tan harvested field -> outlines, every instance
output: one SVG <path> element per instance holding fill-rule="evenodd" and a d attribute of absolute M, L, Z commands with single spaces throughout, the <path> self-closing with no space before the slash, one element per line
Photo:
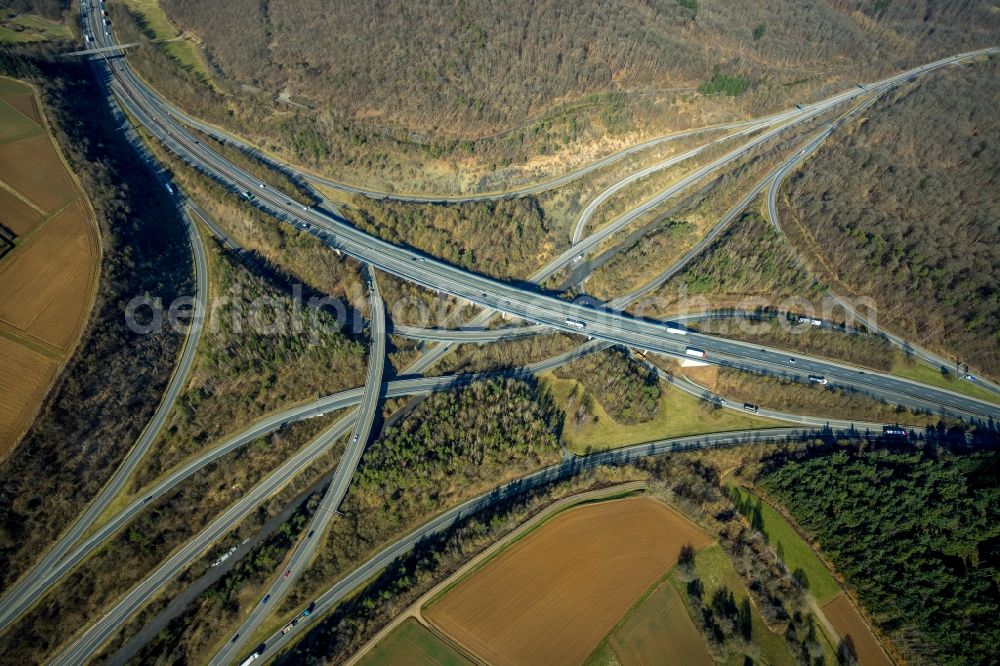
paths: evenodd
<path fill-rule="evenodd" d="M 842 639 L 849 638 L 852 644 L 860 666 L 892 666 L 892 662 L 881 649 L 872 633 L 844 594 L 840 594 L 837 598 L 822 607 L 823 613 L 836 630 Z"/>
<path fill-rule="evenodd" d="M 0 459 L 5 457 L 21 433 L 25 430 L 37 408 L 40 396 L 44 393 L 59 367 L 58 361 L 38 353 L 19 343 L 0 335 Z"/>
<path fill-rule="evenodd" d="M 71 353 L 89 315 L 99 268 L 100 249 L 97 229 L 86 199 L 62 160 L 53 139 L 47 134 L 37 101 L 30 87 L 0 76 L 0 224 L 17 237 L 17 245 L 0 258 L 0 408 L 0 458 L 6 455 L 23 433 L 63 363 Z"/>
<path fill-rule="evenodd" d="M 610 637 L 610 643 L 622 666 L 711 666 L 712 661 L 701 636 L 689 615 L 679 595 L 670 583 L 661 583 L 653 592 Z"/>
<path fill-rule="evenodd" d="M 76 201 L 49 221 L 34 235 L 14 252 L 0 266 L 0 319 L 31 337 L 65 349 L 74 341 L 82 325 L 96 272 L 97 248 L 92 227 L 86 217 L 86 211 L 80 201 Z"/>
<path fill-rule="evenodd" d="M 29 232 L 42 218 L 42 214 L 25 203 L 13 194 L 0 186 L 0 223 L 16 235 L 21 236 Z"/>
<path fill-rule="evenodd" d="M 514 544 L 462 582 L 426 610 L 423 617 L 479 658 L 491 664 L 544 664 L 548 666 L 581 664 L 639 597 L 676 562 L 682 545 L 689 543 L 698 548 L 711 542 L 707 534 L 664 504 L 650 498 L 633 498 L 583 506 L 560 514 Z"/>
<path fill-rule="evenodd" d="M 0 180 L 50 214 L 58 210 L 79 194 L 53 147 L 49 136 L 44 133 L 0 145 Z"/>

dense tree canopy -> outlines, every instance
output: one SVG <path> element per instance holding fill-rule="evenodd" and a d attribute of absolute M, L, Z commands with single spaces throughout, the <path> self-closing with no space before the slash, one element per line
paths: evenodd
<path fill-rule="evenodd" d="M 909 654 L 935 664 L 989 664 L 1000 660 L 1000 503 L 1000 453 L 984 452 L 964 456 L 917 451 L 897 454 L 839 452 L 802 461 L 786 461 L 766 476 L 765 489 L 788 508 L 802 528 L 814 535 L 839 572 L 843 574 L 877 622 Z"/>

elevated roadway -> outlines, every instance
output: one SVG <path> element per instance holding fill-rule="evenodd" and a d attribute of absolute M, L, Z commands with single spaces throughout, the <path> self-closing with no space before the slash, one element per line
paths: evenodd
<path fill-rule="evenodd" d="M 257 627 L 280 602 L 312 560 L 318 548 L 324 541 L 327 529 L 337 512 L 369 440 L 380 402 L 385 353 L 386 328 L 385 323 L 385 308 L 378 289 L 375 272 L 369 268 L 368 277 L 371 315 L 369 367 L 367 379 L 353 433 L 334 475 L 305 531 L 306 535 L 295 547 L 289 560 L 275 578 L 261 599 L 246 618 L 232 639 L 210 661 L 210 665 L 224 664 L 234 658 Z"/>

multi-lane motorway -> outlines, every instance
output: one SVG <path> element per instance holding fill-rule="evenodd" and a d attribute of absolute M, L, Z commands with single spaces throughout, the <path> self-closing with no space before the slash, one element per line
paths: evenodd
<path fill-rule="evenodd" d="M 315 234 L 329 244 L 379 268 L 432 289 L 444 291 L 489 309 L 470 323 L 478 327 L 489 321 L 493 311 L 505 312 L 556 329 L 598 338 L 578 353 L 613 343 L 680 356 L 692 345 L 704 350 L 708 361 L 745 369 L 795 374 L 824 374 L 831 383 L 855 388 L 895 402 L 940 413 L 997 418 L 998 407 L 966 396 L 842 364 L 791 355 L 775 350 L 665 328 L 660 322 L 643 321 L 612 312 L 567 303 L 535 291 L 463 271 L 403 248 L 396 247 L 360 232 L 329 211 L 307 209 L 218 156 L 195 139 L 151 93 L 135 79 L 122 62 L 112 62 L 112 86 L 124 106 L 166 146 L 225 185 L 242 192 L 258 206 Z M 288 461 L 153 572 L 60 657 L 56 663 L 75 663 L 86 658 L 150 595 L 239 520 L 248 511 L 283 484 L 312 457 L 316 456 L 349 430 L 369 420 L 354 410 Z M 924 72 L 995 48 L 945 59 L 880 82 L 862 91 L 852 91 L 772 118 L 794 121 L 768 131 L 737 150 L 741 156 L 765 138 L 872 90 L 881 90 Z M 635 219 L 623 217 L 575 246 L 546 268 L 551 274 Z M 65 559 L 45 581 L 50 585 L 81 558 L 116 528 L 114 518 Z M 699 171 L 648 201 L 650 209 L 712 171 Z M 452 341 L 428 353 L 414 367 L 421 372 L 455 345 Z M 643 452 L 664 452 L 693 442 L 671 442 L 640 446 Z M 430 380 L 407 380 L 435 387 L 459 384 L 469 378 L 437 378 Z M 357 389 L 351 399 L 355 405 L 373 393 L 371 381 L 365 389 Z M 714 128 L 763 128 L 763 120 Z M 137 514 L 158 492 L 127 507 Z M 700 437 L 701 442 L 712 446 L 732 435 Z M 712 163 L 716 169 L 736 158 L 734 151 Z M 341 464 L 344 490 L 354 466 Z M 616 459 L 627 460 L 630 449 L 604 454 Z M 386 396 L 402 389 L 401 381 L 387 384 Z M 100 39 L 108 46 L 111 42 L 94 20 Z M 368 571 L 377 571 L 375 560 L 362 567 Z M 296 413 L 293 418 L 304 418 L 309 409 Z M 274 427 L 283 422 L 272 417 Z"/>
<path fill-rule="evenodd" d="M 235 189 L 253 193 L 257 204 L 280 218 L 309 229 L 324 241 L 364 262 L 430 289 L 445 292 L 483 306 L 568 332 L 586 331 L 587 335 L 632 347 L 674 355 L 684 354 L 684 345 L 670 338 L 661 324 L 632 318 L 613 312 L 586 307 L 466 271 L 366 234 L 332 213 L 302 206 L 229 163 L 199 142 L 170 118 L 154 118 L 155 107 L 144 105 L 144 98 L 123 84 L 119 91 L 125 103 L 148 129 L 184 158 Z M 997 416 L 997 407 L 962 395 L 874 373 L 845 373 L 842 367 L 817 359 L 810 359 L 810 370 L 827 375 L 830 382 L 856 388 L 894 402 L 902 395 L 922 396 L 922 408 L 962 416 Z M 773 368 L 773 353 L 706 336 L 699 336 L 698 343 L 704 346 L 709 361 L 734 355 L 742 358 L 744 365 L 763 364 Z M 896 84 L 922 72 L 954 63 L 953 56 L 869 86 L 869 90 Z M 814 114 L 866 92 L 858 89 L 834 97 L 830 101 L 810 106 L 804 115 Z M 618 220 L 577 245 L 591 248 L 618 224 Z M 735 150 L 712 163 L 717 168 L 736 159 Z M 703 167 L 681 181 L 688 184 L 709 172 Z M 557 262 L 572 261 L 576 250 L 563 255 L 546 270 L 554 272 Z M 771 130 L 743 146 L 747 149 L 775 131 Z M 131 82 L 127 76 L 119 81 Z"/>
<path fill-rule="evenodd" d="M 353 433 L 340 463 L 312 518 L 306 527 L 306 536 L 296 545 L 289 560 L 236 632 L 234 637 L 210 660 L 212 665 L 223 665 L 236 656 L 257 627 L 280 602 L 309 564 L 326 535 L 326 531 L 343 501 L 365 447 L 369 440 L 380 402 L 386 340 L 385 308 L 378 289 L 374 271 L 369 269 L 368 281 L 370 294 L 371 326 L 371 340 L 368 375 Z"/>
<path fill-rule="evenodd" d="M 153 416 L 112 477 L 72 525 L 32 568 L 11 587 L 0 601 L 0 627 L 6 626 L 12 619 L 27 609 L 38 597 L 39 585 L 51 570 L 86 533 L 111 501 L 121 493 L 127 481 L 160 433 L 186 381 L 194 360 L 205 318 L 204 306 L 207 293 L 207 265 L 204 247 L 193 218 L 185 212 L 185 221 L 193 256 L 196 287 L 191 320 L 186 333 L 179 359 L 162 398 Z"/>
<path fill-rule="evenodd" d="M 567 459 L 560 463 L 508 483 L 446 511 L 384 548 L 368 560 L 345 576 L 310 604 L 311 612 L 307 619 L 298 613 L 299 620 L 286 634 L 276 630 L 266 640 L 263 656 L 278 653 L 312 625 L 310 621 L 332 609 L 343 599 L 395 560 L 429 537 L 444 532 L 451 527 L 485 509 L 528 491 L 580 472 L 604 465 L 621 465 L 635 462 L 643 458 L 667 453 L 742 444 L 764 444 L 783 440 L 848 433 L 825 428 L 779 428 L 766 431 L 743 431 L 667 439 L 593 454 L 585 457 Z"/>

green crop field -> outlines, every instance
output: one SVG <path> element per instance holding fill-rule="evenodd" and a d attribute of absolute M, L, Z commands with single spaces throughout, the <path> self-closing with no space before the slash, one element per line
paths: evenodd
<path fill-rule="evenodd" d="M 44 132 L 43 128 L 4 100 L 0 99 L 0 144 L 18 140 Z"/>
<path fill-rule="evenodd" d="M 609 642 L 623 666 L 630 666 L 634 664 L 655 664 L 683 666 L 702 664 L 710 665 L 712 661 L 707 651 L 702 637 L 690 617 L 678 592 L 669 583 L 662 583 L 630 613 L 625 622 L 612 633 Z"/>
<path fill-rule="evenodd" d="M 360 659 L 359 666 L 470 666 L 471 662 L 440 639 L 413 618 L 406 620 L 394 630 L 381 642 Z"/>

